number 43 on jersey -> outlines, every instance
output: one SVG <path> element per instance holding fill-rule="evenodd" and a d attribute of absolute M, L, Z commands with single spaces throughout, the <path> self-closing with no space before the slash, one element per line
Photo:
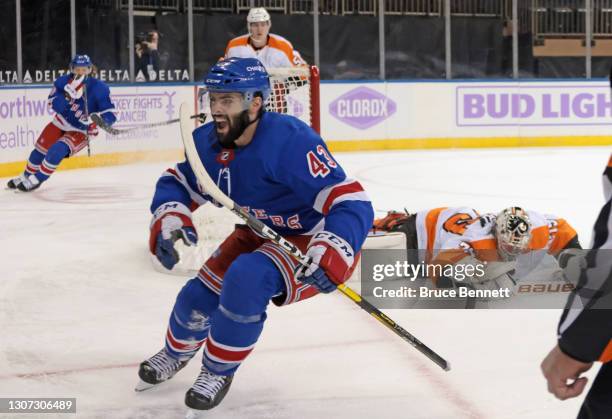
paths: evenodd
<path fill-rule="evenodd" d="M 306 156 L 310 173 L 315 178 L 319 176 L 323 178 L 327 176 L 331 171 L 330 167 L 332 168 L 336 168 L 337 164 L 331 157 L 327 151 L 322 145 L 318 145 L 316 149 L 316 153 L 313 151 L 309 151 Z"/>

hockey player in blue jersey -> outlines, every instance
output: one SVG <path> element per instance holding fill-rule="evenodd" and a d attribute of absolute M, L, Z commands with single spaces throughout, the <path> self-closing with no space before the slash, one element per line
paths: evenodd
<path fill-rule="evenodd" d="M 225 193 L 255 216 L 294 243 L 312 259 L 313 263 L 301 278 L 296 278 L 297 264 L 279 245 L 258 236 L 245 226 L 236 228 L 205 263 L 196 277 L 188 281 L 178 295 L 170 317 L 163 349 L 140 365 L 138 390 L 142 390 L 169 379 L 203 347 L 203 360 L 200 374 L 186 395 L 185 402 L 191 409 L 206 410 L 218 405 L 227 392 L 237 369 L 254 348 L 263 329 L 268 302 L 281 306 L 306 299 L 320 292 L 332 292 L 350 276 L 373 219 L 372 205 L 359 182 L 348 178 L 317 133 L 307 125 L 291 116 L 264 111 L 264 103 L 270 92 L 270 84 L 267 72 L 258 60 L 253 58 L 229 58 L 215 64 L 206 77 L 205 87 L 214 121 L 196 129 L 193 134 L 197 150 L 207 171 Z M 163 174 L 158 181 L 151 208 L 153 215 L 149 247 L 165 267 L 172 268 L 179 259 L 172 245 L 180 238 L 188 243 L 198 241 L 192 221 L 192 211 L 210 198 L 201 190 L 189 162 L 184 161 Z"/>
<path fill-rule="evenodd" d="M 36 189 L 51 176 L 64 158 L 74 155 L 86 147 L 90 138 L 98 134 L 97 125 L 88 117 L 93 113 L 98 113 L 104 121 L 111 125 L 115 122 L 114 106 L 110 99 L 110 92 L 107 84 L 91 76 L 93 65 L 90 58 L 86 55 L 76 55 L 70 63 L 70 72 L 56 79 L 48 98 L 49 104 L 55 112 L 54 118 L 43 130 L 36 142 L 34 150 L 30 154 L 25 170 L 21 175 L 10 180 L 7 186 L 11 189 L 18 189 L 25 192 Z"/>

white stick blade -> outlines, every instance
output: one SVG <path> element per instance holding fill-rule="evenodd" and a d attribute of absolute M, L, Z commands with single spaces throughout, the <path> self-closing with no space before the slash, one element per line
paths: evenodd
<path fill-rule="evenodd" d="M 193 120 L 190 119 L 192 112 L 190 105 L 186 102 L 183 102 L 180 107 L 180 124 L 182 140 L 184 145 L 187 158 L 193 171 L 198 181 L 204 190 L 219 203 L 231 210 L 234 206 L 234 202 L 222 192 L 210 177 L 201 160 L 196 148 L 193 137 Z"/>

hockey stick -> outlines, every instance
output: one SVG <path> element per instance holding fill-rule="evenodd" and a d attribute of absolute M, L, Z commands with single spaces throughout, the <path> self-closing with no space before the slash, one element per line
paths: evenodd
<path fill-rule="evenodd" d="M 87 119 L 89 119 L 89 112 L 88 105 L 87 90 L 85 82 L 88 79 L 84 78 L 86 79 L 83 82 L 83 95 L 85 110 L 84 108 L 86 120 Z M 89 133 L 86 134 L 87 147 L 87 151 L 88 157 L 91 157 L 90 138 Z"/>
<path fill-rule="evenodd" d="M 140 125 L 135 127 L 123 129 L 118 129 L 114 128 L 109 125 L 97 114 L 92 114 L 91 119 L 102 129 L 112 135 L 118 135 L 135 131 L 151 128 L 168 125 L 175 123 L 180 122 L 180 118 L 173 119 L 166 121 Z M 203 123 L 206 117 L 204 113 L 193 115 L 189 117 L 192 119 L 197 119 Z"/>
<path fill-rule="evenodd" d="M 222 192 L 208 174 L 199 156 L 193 139 L 189 108 L 188 103 L 182 103 L 180 107 L 180 124 L 182 140 L 184 144 L 186 155 L 200 185 L 216 202 L 227 208 L 246 222 L 248 226 L 261 235 L 275 242 L 283 248 L 305 268 L 311 263 L 311 259 L 302 253 L 298 247 L 284 238 L 275 231 L 250 214 Z M 339 284 L 338 288 L 342 293 L 396 334 L 426 356 L 432 361 L 446 371 L 450 371 L 450 364 L 443 358 L 367 301 L 363 299 L 360 295 L 344 284 Z"/>

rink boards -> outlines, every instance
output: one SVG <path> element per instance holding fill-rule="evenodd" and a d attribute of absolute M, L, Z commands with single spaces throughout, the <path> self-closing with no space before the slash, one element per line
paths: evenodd
<path fill-rule="evenodd" d="M 439 148 L 604 145 L 612 144 L 612 103 L 608 81 L 458 82 L 331 82 L 321 84 L 321 118 L 322 134 L 332 150 L 341 151 Z M 47 105 L 48 85 L 0 88 L 0 177 L 18 173 L 40 132 L 51 119 L 52 114 Z M 62 163 L 62 168 L 91 167 L 139 161 L 175 159 L 182 154 L 177 124 L 116 136 L 103 132 L 91 143 L 92 157 L 87 157 L 85 152 Z M 196 89 L 193 84 L 111 85 L 112 97 L 118 113 L 117 128 L 129 128 L 141 124 L 168 120 L 177 117 L 179 104 L 184 101 L 196 105 Z M 291 102 L 298 112 L 305 104 Z"/>

